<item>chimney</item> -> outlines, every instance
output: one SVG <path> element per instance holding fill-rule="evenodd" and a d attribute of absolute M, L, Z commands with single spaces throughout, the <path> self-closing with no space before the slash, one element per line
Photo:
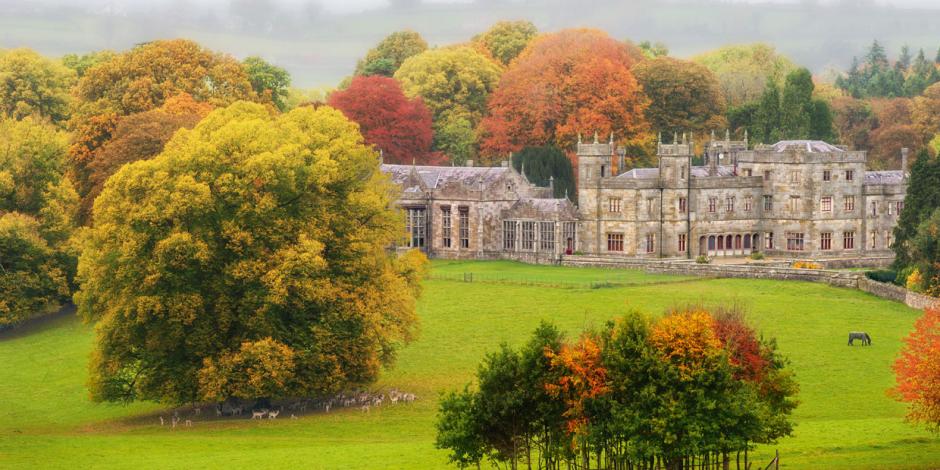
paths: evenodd
<path fill-rule="evenodd" d="M 902 174 L 906 175 L 908 171 L 908 164 L 909 148 L 905 147 L 901 149 L 901 168 Z"/>

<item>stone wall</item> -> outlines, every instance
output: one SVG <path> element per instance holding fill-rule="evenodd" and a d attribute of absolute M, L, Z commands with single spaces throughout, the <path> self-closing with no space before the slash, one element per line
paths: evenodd
<path fill-rule="evenodd" d="M 861 275 L 858 282 L 858 288 L 863 291 L 870 293 L 879 297 L 897 301 L 903 303 L 912 308 L 919 309 L 923 309 L 929 307 L 940 307 L 940 299 L 931 297 L 913 292 L 897 285 L 875 281 Z"/>

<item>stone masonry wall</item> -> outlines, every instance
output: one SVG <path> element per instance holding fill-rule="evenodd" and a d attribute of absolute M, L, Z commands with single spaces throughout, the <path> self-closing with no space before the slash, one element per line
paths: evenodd
<path fill-rule="evenodd" d="M 913 292 L 896 285 L 875 281 L 861 275 L 858 282 L 859 289 L 879 297 L 897 301 L 903 303 L 912 308 L 919 309 L 923 309 L 929 307 L 940 307 L 940 299 L 931 297 Z"/>

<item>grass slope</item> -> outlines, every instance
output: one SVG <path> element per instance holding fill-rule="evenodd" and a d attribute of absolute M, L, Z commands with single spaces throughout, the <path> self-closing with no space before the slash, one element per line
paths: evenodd
<path fill-rule="evenodd" d="M 396 387 L 419 395 L 416 404 L 383 407 L 367 414 L 352 410 L 306 416 L 298 420 L 196 422 L 192 428 L 164 429 L 157 424 L 155 404 L 139 404 L 127 407 L 89 403 L 85 389 L 86 363 L 93 339 L 92 329 L 72 317 L 58 319 L 29 334 L 0 341 L 0 461 L 0 468 L 285 468 L 447 468 L 446 454 L 433 448 L 436 399 L 441 391 L 458 388 L 470 380 L 483 355 L 502 342 L 521 345 L 541 319 L 549 319 L 572 334 L 636 308 L 656 315 L 673 304 L 739 301 L 751 308 L 750 321 L 766 335 L 777 337 L 781 349 L 791 360 L 802 388 L 795 436 L 755 452 L 756 462 L 767 462 L 775 447 L 780 450 L 783 468 L 937 468 L 940 464 L 940 439 L 903 421 L 904 407 L 886 397 L 884 391 L 894 383 L 890 365 L 919 312 L 857 291 L 807 283 L 752 280 L 693 280 L 635 272 L 531 266 L 505 262 L 435 262 L 434 275 L 444 278 L 474 271 L 474 278 L 565 284 L 610 281 L 629 285 L 615 288 L 557 288 L 488 282 L 428 281 L 420 304 L 421 338 L 402 350 L 397 365 L 385 373 L 376 388 Z M 873 348 L 845 346 L 848 330 L 863 329 L 873 334 Z"/>

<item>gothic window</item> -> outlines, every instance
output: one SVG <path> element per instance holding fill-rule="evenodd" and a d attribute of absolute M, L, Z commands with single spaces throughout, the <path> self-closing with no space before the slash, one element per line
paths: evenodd
<path fill-rule="evenodd" d="M 713 197 L 708 198 L 708 212 L 712 213 L 716 212 L 717 204 L 717 198 Z"/>
<path fill-rule="evenodd" d="M 553 252 L 555 248 L 555 222 L 539 222 L 539 228 L 540 232 L 539 245 L 541 251 Z"/>
<path fill-rule="evenodd" d="M 843 232 L 843 249 L 847 250 L 851 250 L 855 248 L 855 243 L 854 245 L 855 237 L 855 232 L 853 231 Z"/>
<path fill-rule="evenodd" d="M 442 241 L 442 246 L 445 248 L 450 248 L 452 244 L 452 215 L 450 206 L 441 206 L 442 216 L 442 223 L 441 227 Z"/>
<path fill-rule="evenodd" d="M 824 232 L 820 234 L 820 250 L 831 250 L 831 246 L 832 232 Z"/>
<path fill-rule="evenodd" d="M 726 212 L 730 213 L 734 212 L 734 210 L 735 198 L 732 196 L 728 196 L 730 197 L 726 197 Z"/>
<path fill-rule="evenodd" d="M 617 213 L 621 212 L 621 198 L 608 198 L 608 206 L 609 212 L 613 213 Z"/>
<path fill-rule="evenodd" d="M 769 232 L 765 234 L 766 245 L 765 243 L 766 249 L 770 250 L 774 249 L 774 236 L 773 232 Z"/>
<path fill-rule="evenodd" d="M 535 222 L 529 221 L 522 222 L 521 246 L 521 250 L 528 251 L 534 251 L 535 245 Z"/>
<path fill-rule="evenodd" d="M 469 248 L 470 231 L 469 226 L 469 207 L 458 207 L 459 219 L 459 238 L 460 248 Z"/>
<path fill-rule="evenodd" d="M 509 251 L 515 251 L 516 235 L 516 221 L 503 221 L 503 246 L 504 250 Z"/>
<path fill-rule="evenodd" d="M 654 234 L 650 233 L 645 236 L 645 249 L 646 253 L 653 253 L 655 248 L 655 238 Z"/>
<path fill-rule="evenodd" d="M 624 251 L 624 233 L 607 233 L 607 251 L 613 251 L 620 252 Z"/>
<path fill-rule="evenodd" d="M 846 170 L 845 173 L 845 180 L 848 181 L 853 181 L 854 179 L 854 171 L 852 170 Z"/>
<path fill-rule="evenodd" d="M 426 226 L 426 212 L 425 208 L 407 208 L 406 229 L 409 236 L 407 246 L 411 248 L 422 248 L 425 246 Z"/>
<path fill-rule="evenodd" d="M 679 234 L 678 237 L 678 251 L 681 253 L 686 251 L 687 249 L 687 245 L 686 234 Z"/>
<path fill-rule="evenodd" d="M 872 216 L 877 216 L 877 202 L 875 201 L 871 201 L 870 205 L 871 213 Z"/>
<path fill-rule="evenodd" d="M 750 212 L 752 207 L 752 198 L 751 196 L 747 196 L 744 200 L 744 211 L 746 212 Z"/>
<path fill-rule="evenodd" d="M 855 197 L 853 196 L 846 196 L 844 199 L 844 209 L 847 213 L 848 212 L 854 211 L 855 205 Z"/>
<path fill-rule="evenodd" d="M 896 201 L 895 204 L 896 210 L 896 214 L 899 215 L 900 215 L 904 207 L 904 201 Z"/>
<path fill-rule="evenodd" d="M 678 209 L 680 213 L 686 213 L 687 211 L 687 199 L 684 197 L 680 197 L 678 201 Z"/>
<path fill-rule="evenodd" d="M 565 250 L 567 254 L 573 253 L 575 249 L 576 237 L 576 222 L 563 222 L 563 235 L 566 246 Z"/>
<path fill-rule="evenodd" d="M 768 213 L 772 212 L 773 208 L 773 196 L 769 195 L 765 195 L 764 197 L 763 195 L 763 210 Z"/>
<path fill-rule="evenodd" d="M 831 171 L 829 170 L 824 170 L 823 173 L 823 181 L 827 181 L 825 182 L 831 181 Z"/>
<path fill-rule="evenodd" d="M 796 232 L 786 232 L 787 248 L 788 251 L 804 251 L 804 234 Z"/>
<path fill-rule="evenodd" d="M 794 170 L 789 172 L 789 183 L 793 184 L 797 184 L 801 183 L 801 172 L 797 170 Z"/>
<path fill-rule="evenodd" d="M 831 212 L 832 210 L 832 197 L 830 196 L 826 196 L 821 199 L 821 208 L 822 212 Z"/>
<path fill-rule="evenodd" d="M 787 209 L 788 213 L 794 213 L 800 211 L 800 196 L 795 196 L 791 195 L 788 200 Z"/>

